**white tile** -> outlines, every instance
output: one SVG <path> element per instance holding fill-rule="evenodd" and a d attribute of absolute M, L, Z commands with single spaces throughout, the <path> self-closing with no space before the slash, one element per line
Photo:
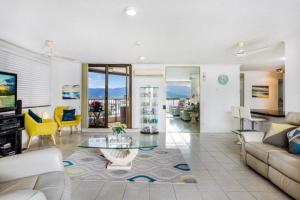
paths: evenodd
<path fill-rule="evenodd" d="M 201 194 L 202 200 L 229 200 L 226 194 L 221 190 L 212 190 L 210 191 L 201 191 Z"/>
<path fill-rule="evenodd" d="M 150 200 L 176 200 L 175 192 L 173 187 L 172 184 L 162 183 L 155 183 L 151 184 L 150 182 Z"/>
<path fill-rule="evenodd" d="M 275 192 L 277 193 L 269 192 L 251 192 L 252 195 L 258 200 L 292 200 L 292 198 L 291 198 L 285 194 L 281 192 Z"/>
<path fill-rule="evenodd" d="M 232 178 L 228 179 L 224 179 L 216 180 L 217 184 L 220 185 L 220 186 L 223 190 L 227 192 L 232 191 L 245 191 L 245 189 L 236 181 Z"/>
<path fill-rule="evenodd" d="M 231 200 L 255 200 L 255 199 L 252 195 L 247 192 L 228 192 L 227 195 L 230 199 Z"/>
<path fill-rule="evenodd" d="M 277 187 L 272 184 L 269 180 L 261 179 L 255 179 L 257 180 L 249 179 L 242 179 L 237 181 L 248 191 L 257 191 L 274 192 L 278 191 Z"/>
<path fill-rule="evenodd" d="M 78 184 L 77 182 L 76 184 L 77 186 L 73 188 L 72 189 L 71 199 L 74 200 L 94 200 L 97 196 L 99 192 L 102 188 L 104 184 L 104 182 L 98 181 L 82 181 Z"/>
<path fill-rule="evenodd" d="M 221 187 L 217 184 L 215 180 L 200 180 L 202 179 L 198 180 L 197 185 L 198 189 L 201 191 L 208 191 L 217 190 L 221 190 Z"/>
<path fill-rule="evenodd" d="M 192 170 L 193 177 L 194 175 L 196 179 L 199 180 L 212 180 L 213 178 L 209 172 L 208 170 Z"/>
<path fill-rule="evenodd" d="M 150 196 L 149 183 L 140 183 L 136 182 L 138 183 L 128 183 L 126 186 L 125 193 L 123 199 L 124 200 L 149 200 Z"/>
<path fill-rule="evenodd" d="M 126 183 L 124 182 L 106 182 L 103 187 L 96 199 L 99 200 L 122 200 L 123 198 L 126 186 Z"/>
<path fill-rule="evenodd" d="M 173 184 L 174 189 L 175 191 L 176 199 L 179 200 L 201 200 L 201 194 L 196 185 L 197 184 Z"/>

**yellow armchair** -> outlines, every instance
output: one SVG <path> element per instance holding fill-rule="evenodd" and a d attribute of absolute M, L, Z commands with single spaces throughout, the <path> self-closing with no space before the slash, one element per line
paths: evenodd
<path fill-rule="evenodd" d="M 28 113 L 25 113 L 25 128 L 29 136 L 29 139 L 27 147 L 28 149 L 30 146 L 32 141 L 32 137 L 35 136 L 50 136 L 54 144 L 56 145 L 55 136 L 55 134 L 57 130 L 57 125 L 53 120 L 49 119 L 44 119 L 42 123 L 39 123 L 34 120 Z"/>
<path fill-rule="evenodd" d="M 81 115 L 77 115 L 75 116 L 75 120 L 71 121 L 62 121 L 63 114 L 63 110 L 70 109 L 70 107 L 68 106 L 59 106 L 55 108 L 54 115 L 55 121 L 57 122 L 58 128 L 58 132 L 61 137 L 62 129 L 62 128 L 66 127 L 70 127 L 71 129 L 71 134 L 73 130 L 72 127 L 76 127 L 77 131 L 78 129 L 78 125 L 80 124 L 81 120 Z"/>

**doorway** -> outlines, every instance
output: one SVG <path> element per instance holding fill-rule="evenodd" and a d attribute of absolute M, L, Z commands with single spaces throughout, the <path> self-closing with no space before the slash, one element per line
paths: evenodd
<path fill-rule="evenodd" d="M 88 124 L 89 128 L 107 128 L 118 122 L 126 124 L 128 128 L 131 128 L 131 116 L 132 110 L 131 105 L 132 105 L 131 101 L 132 87 L 131 83 L 132 79 L 132 66 L 125 64 L 89 64 L 88 73 L 88 104 L 89 116 Z"/>
<path fill-rule="evenodd" d="M 200 66 L 167 66 L 166 69 L 166 132 L 177 132 L 200 133 Z"/>

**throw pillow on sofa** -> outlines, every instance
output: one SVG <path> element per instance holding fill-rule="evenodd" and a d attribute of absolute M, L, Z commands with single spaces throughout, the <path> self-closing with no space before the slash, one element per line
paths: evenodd
<path fill-rule="evenodd" d="M 68 110 L 63 110 L 63 114 L 62 121 L 71 121 L 75 120 L 75 114 L 76 110 L 74 109 L 70 109 Z"/>
<path fill-rule="evenodd" d="M 288 124 L 282 124 L 272 123 L 272 124 L 269 131 L 266 134 L 263 140 L 263 143 L 265 143 L 277 146 L 279 147 L 286 148 L 288 147 L 288 144 L 287 133 L 292 130 L 298 127 Z"/>
<path fill-rule="evenodd" d="M 300 155 L 300 127 L 297 128 L 287 133 L 287 136 L 289 144 L 288 151 L 293 154 Z"/>

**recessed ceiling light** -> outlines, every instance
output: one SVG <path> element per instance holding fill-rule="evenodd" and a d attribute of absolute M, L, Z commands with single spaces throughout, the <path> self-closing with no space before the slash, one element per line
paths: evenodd
<path fill-rule="evenodd" d="M 146 59 L 144 56 L 140 56 L 139 59 L 140 60 L 142 61 Z"/>
<path fill-rule="evenodd" d="M 137 9 L 134 7 L 127 7 L 125 11 L 128 16 L 135 16 L 137 13 Z"/>
<path fill-rule="evenodd" d="M 139 41 L 137 41 L 133 44 L 136 46 L 141 46 L 141 42 Z"/>
<path fill-rule="evenodd" d="M 284 56 L 279 59 L 282 61 L 286 61 L 286 57 Z"/>

